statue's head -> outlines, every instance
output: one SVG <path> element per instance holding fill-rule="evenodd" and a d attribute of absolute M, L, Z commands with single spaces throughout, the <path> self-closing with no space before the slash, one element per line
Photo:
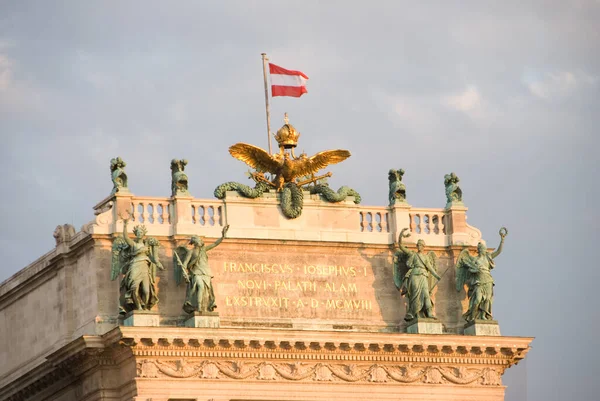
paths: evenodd
<path fill-rule="evenodd" d="M 486 253 L 487 251 L 487 247 L 485 243 L 485 242 L 482 241 L 478 243 L 477 250 L 480 255 L 482 255 Z"/>
<path fill-rule="evenodd" d="M 112 159 L 111 158 L 110 165 L 111 171 L 114 171 L 119 168 L 123 168 L 127 165 L 126 164 L 121 158 L 122 157 L 117 157 Z"/>
<path fill-rule="evenodd" d="M 196 246 L 203 246 L 204 244 L 203 239 L 198 236 L 195 235 L 190 238 L 190 244 Z"/>
<path fill-rule="evenodd" d="M 146 235 L 147 231 L 146 227 L 143 225 L 137 225 L 133 228 L 133 232 L 136 238 L 140 239 L 144 237 Z"/>
<path fill-rule="evenodd" d="M 422 252 L 424 250 L 425 246 L 425 241 L 421 239 L 420 238 L 417 242 L 417 248 L 418 252 Z"/>
<path fill-rule="evenodd" d="M 172 172 L 183 171 L 184 171 L 185 167 L 188 163 L 189 162 L 185 159 L 180 159 L 182 160 L 176 159 L 172 159 L 171 164 L 171 168 Z"/>

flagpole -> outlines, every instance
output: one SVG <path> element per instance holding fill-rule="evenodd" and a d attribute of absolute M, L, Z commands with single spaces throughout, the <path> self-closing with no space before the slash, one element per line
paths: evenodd
<path fill-rule="evenodd" d="M 268 59 L 266 53 L 261 53 L 262 57 L 263 65 L 263 70 L 264 82 L 265 94 L 266 114 L 267 124 L 268 140 L 268 144 L 269 154 L 272 154 L 271 140 L 270 123 L 270 108 L 268 91 L 267 72 L 267 65 Z"/>

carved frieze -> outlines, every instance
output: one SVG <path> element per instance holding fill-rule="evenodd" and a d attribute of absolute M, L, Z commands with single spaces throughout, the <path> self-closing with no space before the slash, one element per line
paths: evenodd
<path fill-rule="evenodd" d="M 256 362 L 224 361 L 208 360 L 189 362 L 183 359 L 164 361 L 157 359 L 145 359 L 137 362 L 137 376 L 144 378 L 213 379 L 230 380 L 288 381 L 347 382 L 398 383 L 406 384 L 417 383 L 441 385 L 470 385 L 497 386 L 501 385 L 502 368 L 486 367 L 482 368 L 459 366 L 417 365 L 347 364 L 314 362 L 304 363 L 274 362 L 268 361 Z"/>

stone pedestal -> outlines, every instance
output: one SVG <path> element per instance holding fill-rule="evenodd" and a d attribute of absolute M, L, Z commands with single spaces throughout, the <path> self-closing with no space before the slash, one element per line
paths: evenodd
<path fill-rule="evenodd" d="M 159 316 L 158 312 L 152 311 L 140 311 L 136 310 L 128 313 L 125 317 L 122 324 L 123 326 L 132 327 L 159 327 Z"/>
<path fill-rule="evenodd" d="M 407 334 L 442 334 L 442 325 L 440 321 L 436 319 L 428 318 L 415 318 L 407 323 L 406 330 Z"/>
<path fill-rule="evenodd" d="M 466 324 L 464 327 L 464 335 L 489 336 L 501 336 L 499 326 L 497 321 L 493 320 L 476 320 Z"/>
<path fill-rule="evenodd" d="M 220 328 L 220 318 L 218 312 L 196 312 L 188 318 L 185 322 L 185 327 L 198 328 Z"/>

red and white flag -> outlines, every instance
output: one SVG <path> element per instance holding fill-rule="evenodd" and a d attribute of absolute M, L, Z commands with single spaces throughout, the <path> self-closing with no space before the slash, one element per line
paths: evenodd
<path fill-rule="evenodd" d="M 299 71 L 288 70 L 273 64 L 269 62 L 269 67 L 272 89 L 272 97 L 281 96 L 300 97 L 302 94 L 307 93 L 306 82 L 309 78 L 303 73 Z"/>

